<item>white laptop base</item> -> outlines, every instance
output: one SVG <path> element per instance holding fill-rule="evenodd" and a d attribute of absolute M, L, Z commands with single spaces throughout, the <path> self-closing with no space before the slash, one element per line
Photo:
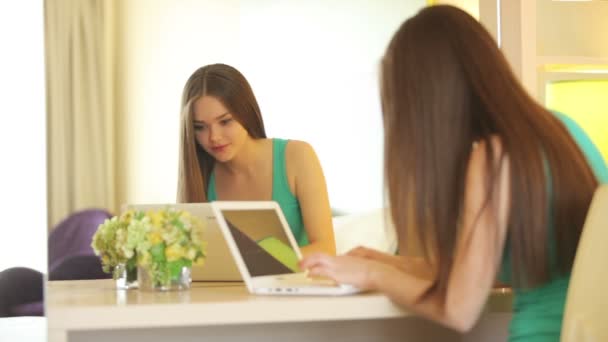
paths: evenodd
<path fill-rule="evenodd" d="M 263 276 L 252 278 L 252 290 L 254 294 L 275 295 L 344 295 L 357 293 L 362 291 L 352 285 L 344 284 L 338 284 L 330 280 L 315 279 L 307 277 L 305 273 L 296 273 L 280 276 Z"/>
<path fill-rule="evenodd" d="M 270 295 L 346 295 L 361 292 L 359 288 L 349 285 L 336 283 L 330 280 L 309 278 L 306 274 L 298 269 L 297 262 L 302 258 L 300 250 L 278 204 L 272 201 L 218 201 L 210 203 L 218 225 L 232 254 L 243 279 L 250 293 Z"/>

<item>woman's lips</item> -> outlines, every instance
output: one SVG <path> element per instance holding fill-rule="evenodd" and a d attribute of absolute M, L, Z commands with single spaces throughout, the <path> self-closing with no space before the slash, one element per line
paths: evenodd
<path fill-rule="evenodd" d="M 226 145 L 212 146 L 212 150 L 216 153 L 220 153 L 224 151 L 228 145 L 229 144 L 224 144 Z"/>

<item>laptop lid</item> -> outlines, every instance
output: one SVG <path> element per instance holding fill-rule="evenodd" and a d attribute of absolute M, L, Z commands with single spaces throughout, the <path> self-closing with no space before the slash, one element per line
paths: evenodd
<path fill-rule="evenodd" d="M 204 238 L 207 243 L 205 252 L 206 256 L 203 266 L 199 266 L 193 265 L 191 272 L 192 281 L 242 281 L 241 273 L 239 271 L 222 233 L 216 221 L 214 212 L 209 203 L 178 203 L 176 204 L 127 204 L 122 207 L 123 212 L 130 209 L 144 211 L 172 208 L 189 212 L 192 215 L 206 222 L 206 228 L 204 234 Z"/>
<path fill-rule="evenodd" d="M 226 241 L 234 256 L 235 261 L 247 286 L 251 290 L 253 277 L 268 276 L 276 276 L 298 272 L 297 263 L 301 257 L 300 251 L 291 233 L 285 233 L 286 221 L 276 202 L 270 201 L 216 201 L 211 203 L 220 228 L 226 236 Z"/>

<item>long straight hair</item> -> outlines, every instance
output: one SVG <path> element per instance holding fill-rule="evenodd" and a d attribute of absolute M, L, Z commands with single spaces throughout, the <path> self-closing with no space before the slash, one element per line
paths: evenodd
<path fill-rule="evenodd" d="M 251 87 L 244 76 L 234 67 L 224 64 L 212 64 L 197 69 L 188 79 L 183 90 L 181 105 L 179 164 L 177 202 L 207 202 L 208 181 L 216 160 L 204 150 L 196 140 L 194 125 L 194 115 L 193 111 L 194 103 L 203 96 L 212 96 L 221 102 L 230 112 L 236 121 L 240 123 L 253 139 L 267 138 L 260 110 Z"/>
<path fill-rule="evenodd" d="M 510 162 L 510 197 L 508 221 L 508 240 L 511 253 L 513 284 L 522 287 L 533 287 L 544 283 L 552 277 L 548 251 L 549 225 L 554 225 L 557 248 L 557 269 L 562 274 L 570 271 L 586 213 L 594 191 L 598 183 L 583 154 L 564 126 L 556 117 L 534 101 L 521 86 L 490 34 L 473 18 L 465 12 L 452 6 L 441 5 L 428 7 L 404 22 L 393 37 L 383 59 L 381 75 L 381 93 L 385 134 L 385 161 L 386 183 L 392 218 L 398 231 L 400 248 L 405 247 L 408 239 L 420 241 L 423 252 L 437 267 L 436 283 L 430 291 L 446 291 L 463 211 L 466 172 L 473 142 L 484 141 L 490 146 L 490 136 L 498 136 L 502 143 L 504 155 L 498 156 L 488 147 L 487 179 L 479 180 L 490 187 L 484 204 L 496 206 L 491 197 L 498 173 L 497 166 L 506 155 Z"/>

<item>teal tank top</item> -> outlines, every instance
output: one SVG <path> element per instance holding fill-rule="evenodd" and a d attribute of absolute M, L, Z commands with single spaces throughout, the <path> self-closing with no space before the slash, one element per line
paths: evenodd
<path fill-rule="evenodd" d="M 309 244 L 309 240 L 304 227 L 300 205 L 298 200 L 292 192 L 289 186 L 287 179 L 285 156 L 285 149 L 289 140 L 277 139 L 272 139 L 273 145 L 273 169 L 272 192 L 272 200 L 278 203 L 299 246 L 305 246 Z M 208 201 L 213 201 L 217 200 L 217 196 L 214 173 L 212 172 L 210 176 L 209 184 L 207 194 Z"/>
<path fill-rule="evenodd" d="M 566 296 L 569 283 L 570 275 L 555 275 L 550 282 L 533 289 L 514 289 L 513 314 L 509 329 L 509 341 L 555 342 L 559 341 Z M 598 149 L 580 126 L 573 120 L 564 114 L 555 112 L 555 114 L 564 124 L 585 155 L 600 184 L 608 183 L 608 169 Z M 500 281 L 508 284 L 511 280 L 511 261 L 509 244 L 507 240 L 499 275 Z M 549 257 L 552 270 L 556 270 L 556 243 L 554 236 L 553 224 L 549 221 Z"/>

